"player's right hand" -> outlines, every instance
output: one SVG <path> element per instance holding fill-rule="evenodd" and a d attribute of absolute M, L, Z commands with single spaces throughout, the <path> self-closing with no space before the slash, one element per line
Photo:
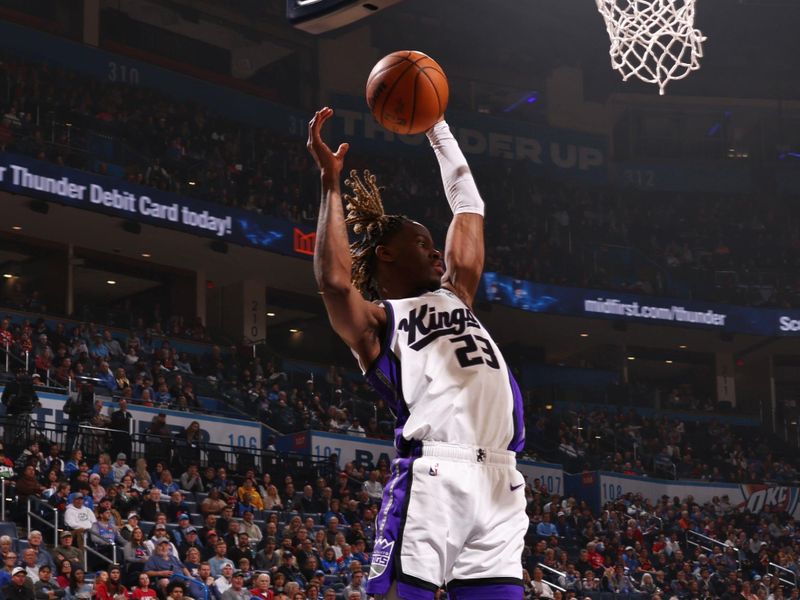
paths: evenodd
<path fill-rule="evenodd" d="M 333 109 L 325 107 L 316 112 L 309 124 L 309 133 L 308 137 L 307 148 L 324 176 L 329 176 L 337 178 L 343 169 L 344 158 L 349 148 L 349 144 L 345 143 L 340 144 L 336 152 L 332 152 L 328 145 L 322 140 L 321 133 L 322 126 L 333 114 Z"/>

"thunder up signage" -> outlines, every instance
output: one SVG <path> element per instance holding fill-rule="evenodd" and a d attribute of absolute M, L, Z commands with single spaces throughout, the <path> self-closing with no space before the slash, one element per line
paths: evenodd
<path fill-rule="evenodd" d="M 482 299 L 527 311 L 585 317 L 592 317 L 662 325 L 670 325 L 766 336 L 800 336 L 800 311 L 794 310 L 754 308 L 651 296 L 641 296 L 625 293 L 564 287 L 514 279 L 508 276 L 490 272 L 483 275 L 481 293 Z"/>
<path fill-rule="evenodd" d="M 533 173 L 541 172 L 557 178 L 603 184 L 608 179 L 607 137 L 574 131 L 556 129 L 527 122 L 498 118 L 474 112 L 448 111 L 447 120 L 462 150 L 469 160 L 502 159 L 521 162 Z M 349 96 L 336 96 L 331 101 L 336 110 L 332 122 L 331 140 L 351 142 L 355 151 L 411 154 L 431 151 L 425 135 L 397 135 L 382 128 L 370 114 L 363 99 Z"/>

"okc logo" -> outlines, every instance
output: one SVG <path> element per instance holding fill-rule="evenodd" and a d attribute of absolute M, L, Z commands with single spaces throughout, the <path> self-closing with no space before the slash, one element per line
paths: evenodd
<path fill-rule="evenodd" d="M 766 506 L 770 507 L 774 510 L 785 512 L 790 515 L 793 515 L 797 507 L 800 490 L 796 488 L 751 484 L 741 486 L 742 493 L 745 499 L 742 504 L 752 513 L 760 513 Z"/>
<path fill-rule="evenodd" d="M 369 579 L 373 579 L 381 576 L 385 571 L 391 562 L 392 555 L 395 542 L 393 541 L 390 542 L 381 537 L 375 543 L 370 568 Z"/>

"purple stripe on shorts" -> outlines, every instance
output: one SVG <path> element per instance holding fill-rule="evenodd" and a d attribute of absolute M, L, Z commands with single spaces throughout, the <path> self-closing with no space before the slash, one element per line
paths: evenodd
<path fill-rule="evenodd" d="M 381 507 L 376 519 L 377 523 L 376 536 L 366 588 L 369 594 L 387 594 L 395 578 L 396 572 L 395 560 L 400 560 L 396 553 L 403 527 L 414 462 L 418 456 L 395 459 L 392 464 L 392 476 L 384 489 Z M 414 454 L 418 455 L 420 451 L 416 450 Z"/>
<path fill-rule="evenodd" d="M 397 596 L 403 600 L 434 600 L 434 591 L 418 587 L 408 583 L 398 582 L 397 587 Z"/>
<path fill-rule="evenodd" d="M 460 586 L 454 589 L 448 589 L 448 597 L 452 600 L 523 600 L 523 587 L 520 585 L 496 584 L 486 584 L 488 585 Z"/>

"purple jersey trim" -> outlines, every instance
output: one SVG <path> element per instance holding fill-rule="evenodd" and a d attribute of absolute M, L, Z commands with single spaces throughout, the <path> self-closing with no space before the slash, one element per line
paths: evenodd
<path fill-rule="evenodd" d="M 385 300 L 384 305 L 387 315 L 387 328 L 379 355 L 365 374 L 365 378 L 373 388 L 387 403 L 396 416 L 395 429 L 395 447 L 399 456 L 404 457 L 410 456 L 416 444 L 403 438 L 403 428 L 410 414 L 402 391 L 402 374 L 401 363 L 391 349 L 394 334 L 395 318 L 393 308 L 389 302 Z"/>
<path fill-rule="evenodd" d="M 512 440 L 507 449 L 516 452 L 522 452 L 525 447 L 524 405 L 522 393 L 516 381 L 511 372 L 510 367 L 508 367 L 509 380 L 513 398 L 513 413 L 512 417 L 514 424 L 514 432 Z"/>

